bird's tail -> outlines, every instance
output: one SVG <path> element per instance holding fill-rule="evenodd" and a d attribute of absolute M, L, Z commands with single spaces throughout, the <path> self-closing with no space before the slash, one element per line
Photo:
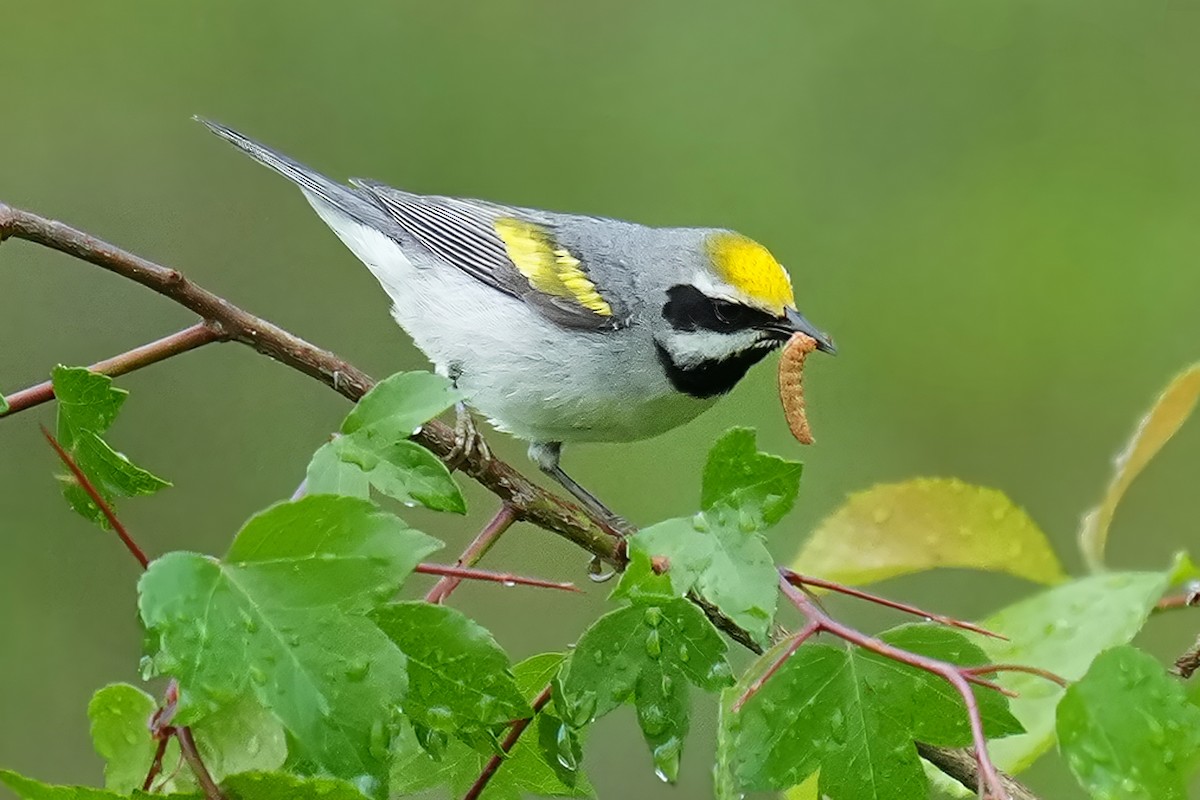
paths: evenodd
<path fill-rule="evenodd" d="M 319 201 L 341 212 L 357 222 L 386 231 L 393 225 L 380 208 L 349 187 L 332 180 L 279 152 L 253 140 L 224 125 L 197 116 L 193 118 L 256 160 L 298 185 L 311 202 Z"/>

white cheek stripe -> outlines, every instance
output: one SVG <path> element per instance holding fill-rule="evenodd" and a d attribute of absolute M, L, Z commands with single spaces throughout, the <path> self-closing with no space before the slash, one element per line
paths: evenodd
<path fill-rule="evenodd" d="M 751 348 L 757 340 L 758 334 L 754 331 L 745 331 L 734 333 L 723 333 L 699 330 L 701 331 L 675 331 L 664 337 L 663 345 L 670 355 L 675 364 L 685 369 L 697 366 L 705 361 L 719 361 Z"/>

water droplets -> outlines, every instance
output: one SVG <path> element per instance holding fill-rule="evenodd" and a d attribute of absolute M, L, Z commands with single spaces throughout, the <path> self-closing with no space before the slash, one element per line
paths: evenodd
<path fill-rule="evenodd" d="M 660 780 L 673 784 L 677 778 L 682 751 L 682 741 L 679 737 L 671 736 L 661 743 L 654 747 L 652 755 L 655 766 L 655 774 Z"/>
<path fill-rule="evenodd" d="M 646 654 L 652 659 L 656 659 L 660 658 L 662 651 L 661 637 L 657 628 L 651 628 L 646 637 L 645 644 Z"/>
<path fill-rule="evenodd" d="M 361 682 L 366 678 L 370 670 L 371 664 L 369 660 L 365 659 L 357 659 L 348 663 L 345 670 L 345 677 L 352 682 Z"/>

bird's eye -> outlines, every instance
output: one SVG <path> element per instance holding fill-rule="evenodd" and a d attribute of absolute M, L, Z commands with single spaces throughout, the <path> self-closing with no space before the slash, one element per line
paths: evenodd
<path fill-rule="evenodd" d="M 746 306 L 738 303 L 719 299 L 713 299 L 712 304 L 713 310 L 715 315 L 719 321 L 727 325 L 738 325 L 744 322 L 747 318 L 749 310 Z"/>

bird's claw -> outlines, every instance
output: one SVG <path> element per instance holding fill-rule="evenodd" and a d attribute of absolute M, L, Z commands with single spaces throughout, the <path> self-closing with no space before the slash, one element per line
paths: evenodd
<path fill-rule="evenodd" d="M 454 444 L 444 461 L 452 471 L 459 469 L 467 460 L 476 459 L 482 462 L 488 462 L 492 457 L 491 451 L 479 430 L 469 409 L 462 403 L 458 403 L 455 408 L 456 418 Z"/>

